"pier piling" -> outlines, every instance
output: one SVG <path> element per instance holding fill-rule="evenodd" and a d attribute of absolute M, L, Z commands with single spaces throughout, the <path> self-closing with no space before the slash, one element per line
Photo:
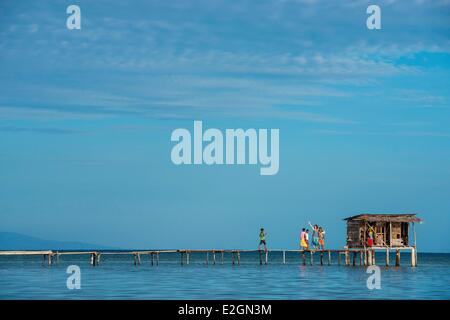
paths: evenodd
<path fill-rule="evenodd" d="M 411 251 L 411 267 L 416 267 L 417 265 L 417 263 L 416 258 L 417 260 L 416 252 L 415 248 L 412 248 Z"/>

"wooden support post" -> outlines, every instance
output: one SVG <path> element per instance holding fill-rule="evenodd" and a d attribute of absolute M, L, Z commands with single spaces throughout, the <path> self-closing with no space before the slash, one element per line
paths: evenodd
<path fill-rule="evenodd" d="M 355 250 L 353 253 L 353 263 L 352 261 L 353 266 L 356 266 L 356 259 L 357 253 Z"/>
<path fill-rule="evenodd" d="M 157 252 L 156 255 L 156 263 L 158 267 L 159 264 L 159 252 Z"/>
<path fill-rule="evenodd" d="M 347 249 L 345 252 L 345 262 L 346 266 L 349 266 L 350 264 L 349 252 Z"/>
<path fill-rule="evenodd" d="M 413 223 L 413 230 L 414 246 L 414 252 L 415 256 L 414 258 L 415 262 L 415 266 L 417 266 L 418 260 L 417 252 L 416 239 L 416 235 L 415 224 L 413 221 L 412 225 Z"/>
<path fill-rule="evenodd" d="M 338 251 L 338 265 L 341 265 L 341 252 Z"/>
<path fill-rule="evenodd" d="M 363 264 L 363 252 L 361 249 L 359 252 L 359 265 L 362 266 Z"/>
<path fill-rule="evenodd" d="M 182 266 L 184 263 L 184 262 L 183 259 L 184 261 L 183 256 L 183 252 L 180 252 L 180 261 Z"/>
<path fill-rule="evenodd" d="M 310 251 L 310 265 L 313 265 L 314 261 L 313 260 L 313 251 Z"/>
<path fill-rule="evenodd" d="M 141 254 L 137 253 L 137 262 L 139 266 L 141 263 L 140 255 Z"/>
<path fill-rule="evenodd" d="M 265 263 L 267 266 L 268 262 L 268 252 L 266 249 L 265 254 Z"/>
<path fill-rule="evenodd" d="M 331 252 L 332 251 L 328 250 L 328 265 L 331 265 Z"/>
<path fill-rule="evenodd" d="M 186 264 L 189 265 L 190 261 L 190 252 L 186 252 Z"/>
<path fill-rule="evenodd" d="M 224 262 L 224 251 L 222 251 L 221 254 L 221 263 L 223 266 Z"/>
<path fill-rule="evenodd" d="M 213 251 L 213 265 L 217 264 L 216 263 L 216 258 L 215 251 Z"/>
<path fill-rule="evenodd" d="M 151 266 L 154 266 L 154 253 L 152 253 L 154 252 L 150 253 L 151 257 Z"/>
<path fill-rule="evenodd" d="M 323 266 L 323 251 L 321 251 L 320 254 L 320 265 Z"/>
<path fill-rule="evenodd" d="M 302 251 L 302 264 L 305 265 L 306 265 L 306 260 L 305 251 Z"/>
<path fill-rule="evenodd" d="M 415 267 L 417 266 L 416 261 L 416 255 L 415 248 L 412 248 L 411 251 L 411 267 Z"/>
<path fill-rule="evenodd" d="M 234 251 L 231 252 L 232 258 L 232 265 L 235 265 L 235 258 Z"/>
<path fill-rule="evenodd" d="M 286 253 L 283 249 L 283 264 L 286 264 Z"/>
<path fill-rule="evenodd" d="M 209 252 L 206 252 L 206 265 L 210 264 L 209 263 Z"/>
<path fill-rule="evenodd" d="M 389 253 L 389 249 L 387 246 L 386 251 L 386 259 L 385 257 L 386 263 L 386 267 L 389 267 L 390 262 L 389 260 L 390 258 Z"/>
<path fill-rule="evenodd" d="M 396 260 L 395 265 L 396 267 L 400 266 L 400 251 L 398 248 L 396 251 Z"/>
<path fill-rule="evenodd" d="M 240 265 L 240 251 L 238 251 L 237 254 L 238 265 Z"/>
<path fill-rule="evenodd" d="M 259 255 L 260 265 L 262 265 L 262 252 L 263 251 L 259 250 Z"/>

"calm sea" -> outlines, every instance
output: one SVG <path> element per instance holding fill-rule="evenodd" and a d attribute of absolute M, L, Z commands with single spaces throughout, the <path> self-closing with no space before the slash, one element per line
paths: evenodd
<path fill-rule="evenodd" d="M 377 263 L 381 268 L 381 289 L 368 290 L 366 282 L 369 276 L 363 266 L 349 267 L 337 265 L 337 257 L 333 254 L 332 265 L 319 266 L 317 256 L 314 265 L 301 266 L 299 253 L 287 253 L 286 264 L 282 264 L 282 253 L 270 253 L 268 265 L 259 265 L 258 253 L 241 253 L 241 266 L 232 265 L 230 255 L 226 254 L 224 264 L 220 265 L 220 255 L 217 255 L 217 264 L 212 266 L 210 254 L 210 263 L 206 266 L 204 254 L 191 254 L 190 264 L 181 266 L 179 254 L 161 254 L 159 266 L 151 266 L 149 256 L 141 256 L 142 264 L 134 267 L 132 255 L 102 255 L 100 267 L 93 267 L 89 264 L 87 256 L 61 256 L 58 264 L 50 267 L 43 265 L 41 257 L 0 257 L 0 299 L 450 299 L 450 254 L 440 254 L 418 253 L 418 268 L 410 268 L 409 254 L 402 254 L 402 267 L 385 267 L 384 254 L 377 255 Z M 78 265 L 81 270 L 81 290 L 69 290 L 66 285 L 67 277 L 66 269 L 70 265 Z"/>

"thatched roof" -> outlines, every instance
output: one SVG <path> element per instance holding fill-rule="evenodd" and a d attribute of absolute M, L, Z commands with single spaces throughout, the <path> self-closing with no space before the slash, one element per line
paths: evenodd
<path fill-rule="evenodd" d="M 385 222 L 421 222 L 422 220 L 418 218 L 417 218 L 415 213 L 401 214 L 375 214 L 363 213 L 365 214 L 361 214 L 345 218 L 344 220 L 357 220 L 373 222 L 378 222 L 376 221 Z"/>

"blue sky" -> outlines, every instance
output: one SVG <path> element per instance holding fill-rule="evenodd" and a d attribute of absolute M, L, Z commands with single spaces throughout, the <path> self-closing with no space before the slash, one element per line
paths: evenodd
<path fill-rule="evenodd" d="M 417 228 L 419 250 L 449 252 L 450 206 L 450 1 L 377 1 L 382 11 L 382 30 L 370 31 L 366 27 L 368 1 L 273 0 L 269 1 L 4 1 L 0 4 L 0 230 L 24 233 L 49 239 L 74 240 L 123 247 L 254 248 L 257 244 L 259 227 L 266 227 L 269 247 L 296 248 L 299 230 L 309 221 L 325 226 L 328 245 L 337 249 L 345 243 L 345 225 L 342 218 L 362 212 L 417 212 L 426 221 Z M 174 166 L 170 160 L 170 132 L 179 127 L 192 128 L 193 120 L 202 120 L 205 127 L 228 128 L 280 128 L 280 172 L 274 176 L 260 176 L 258 166 Z M 82 30 L 66 29 L 66 7 L 72 3 L 81 6 Z"/>

